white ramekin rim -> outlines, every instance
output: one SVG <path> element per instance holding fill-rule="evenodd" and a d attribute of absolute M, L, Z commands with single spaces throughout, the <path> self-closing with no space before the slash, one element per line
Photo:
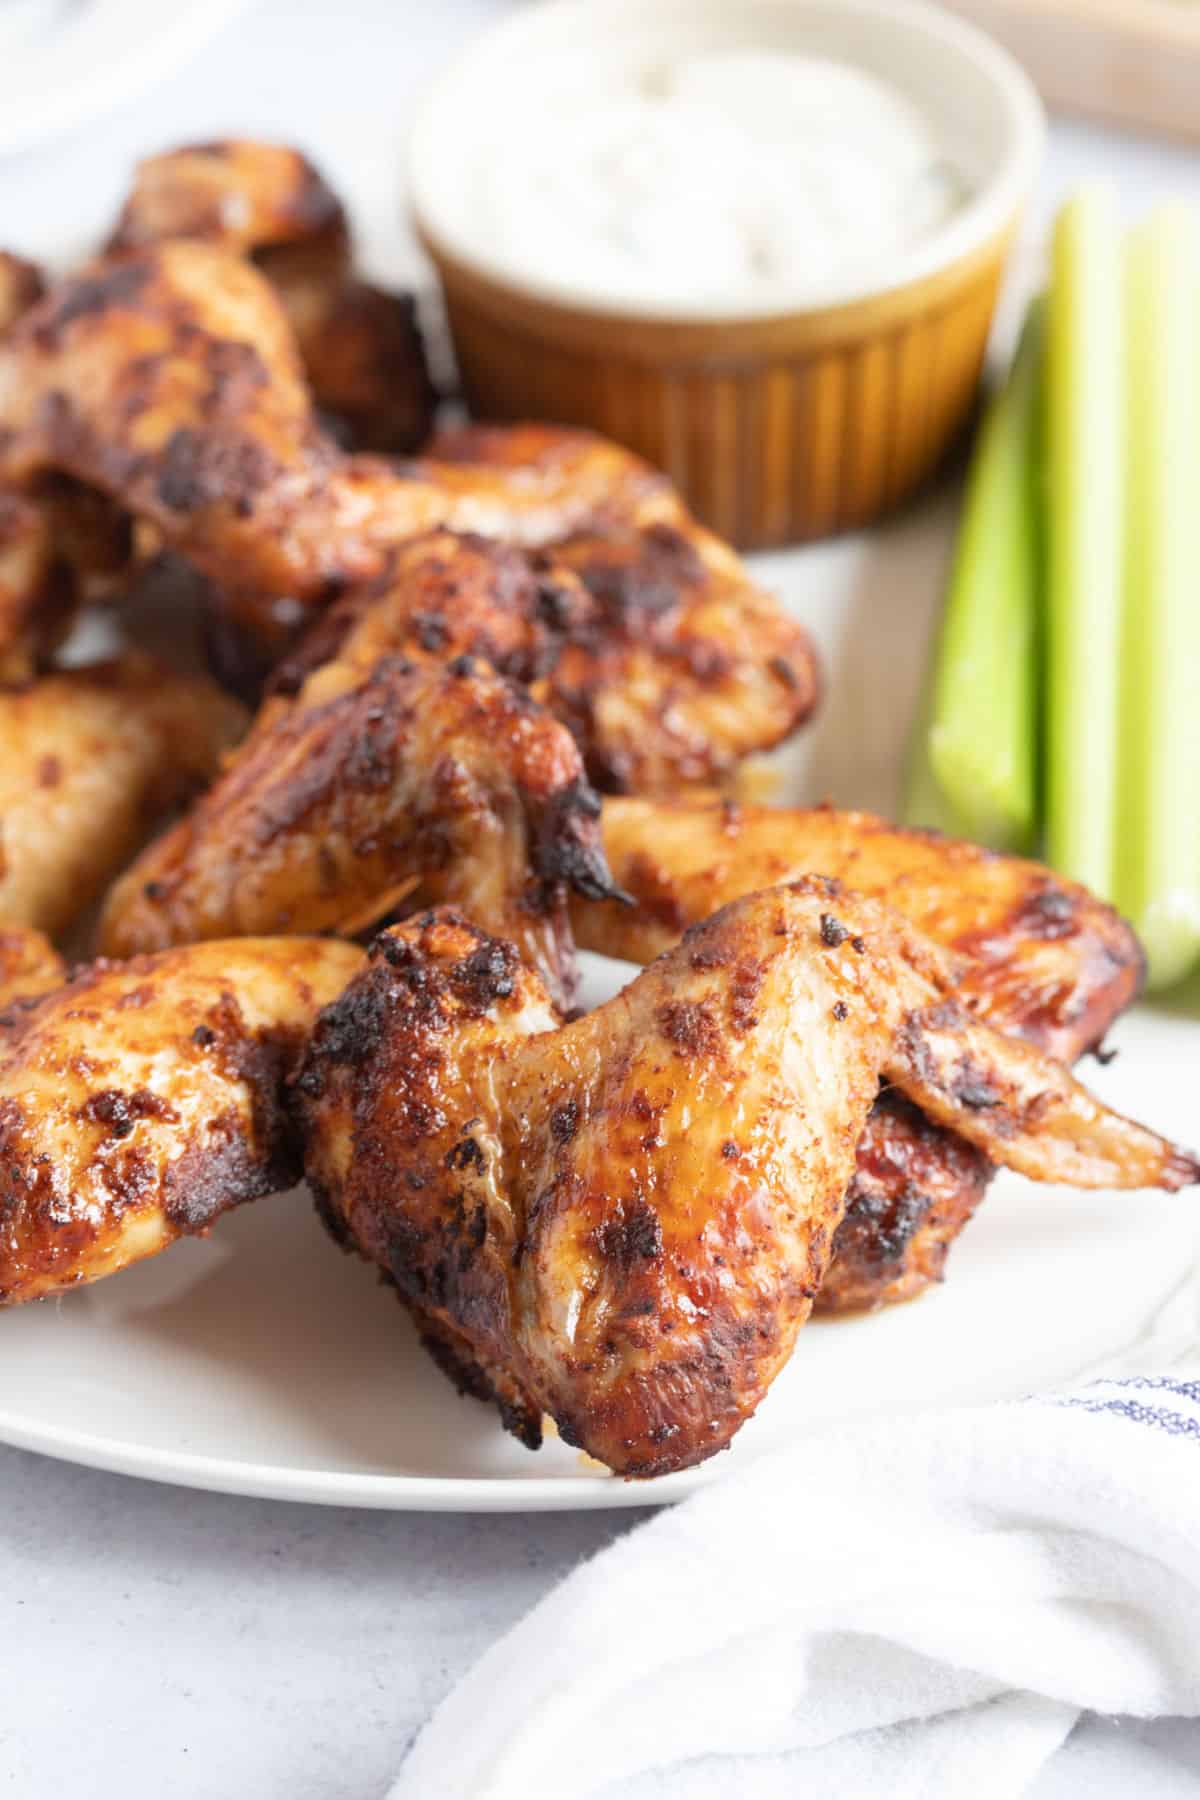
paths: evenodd
<path fill-rule="evenodd" d="M 409 200 L 417 230 L 435 257 L 441 255 L 483 280 L 538 303 L 615 318 L 705 325 L 787 318 L 857 306 L 936 276 L 988 247 L 1017 220 L 1034 185 L 1044 148 L 1046 125 L 1044 108 L 1029 77 L 1009 53 L 972 24 L 923 0 L 837 0 L 837 11 L 907 30 L 932 53 L 945 52 L 967 59 L 990 84 L 1007 120 L 1007 148 L 996 166 L 946 222 L 897 257 L 884 278 L 849 283 L 815 299 L 809 296 L 791 303 L 776 296 L 734 309 L 722 301 L 687 305 L 650 298 L 632 305 L 564 277 L 524 276 L 502 261 L 490 259 L 471 235 L 448 222 L 437 202 L 438 141 L 455 88 L 466 70 L 494 57 L 499 71 L 521 43 L 535 42 L 540 24 L 575 12 L 582 35 L 632 16 L 631 0 L 541 0 L 481 34 L 433 85 L 415 116 L 409 143 Z M 829 0 L 791 0 L 795 11 L 829 11 Z M 470 122 L 459 122 L 456 131 L 468 131 Z"/>

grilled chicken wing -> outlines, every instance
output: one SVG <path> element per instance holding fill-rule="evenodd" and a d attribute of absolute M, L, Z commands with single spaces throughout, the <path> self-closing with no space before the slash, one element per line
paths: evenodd
<path fill-rule="evenodd" d="M 115 251 L 138 249 L 179 238 L 204 240 L 251 256 L 276 290 L 291 323 L 315 401 L 325 417 L 354 447 L 393 453 L 415 450 L 430 433 L 434 399 L 412 295 L 388 293 L 353 278 L 351 237 L 344 210 L 318 170 L 302 153 L 286 146 L 246 140 L 229 140 L 183 147 L 142 161 L 108 248 Z"/>
<path fill-rule="evenodd" d="M 513 950 L 451 913 L 426 915 L 379 938 L 368 966 L 320 1018 L 293 1087 L 310 1182 L 333 1233 L 380 1266 L 415 1312 L 437 1356 L 466 1388 L 497 1398 L 507 1425 L 533 1446 L 548 1412 L 564 1437 L 623 1474 L 649 1476 L 692 1465 L 722 1447 L 757 1406 L 789 1354 L 826 1269 L 861 1137 L 882 1074 L 1000 1158 L 1042 1179 L 1174 1187 L 1200 1178 L 1196 1162 L 1087 1097 L 1065 1070 L 966 1012 L 954 1001 L 954 960 L 877 904 L 812 878 L 736 902 L 696 928 L 609 1004 L 557 1030 L 549 996 Z"/>
<path fill-rule="evenodd" d="M 581 946 L 627 960 L 646 963 L 678 941 L 682 931 L 736 897 L 817 872 L 889 904 L 932 939 L 969 957 L 961 991 L 976 1011 L 1062 1060 L 1073 1060 L 1099 1042 L 1117 1014 L 1133 999 L 1141 980 L 1142 956 L 1134 934 L 1113 910 L 1079 886 L 1030 861 L 998 854 L 931 832 L 898 828 L 871 814 L 818 807 L 809 809 L 744 806 L 714 798 L 673 805 L 653 800 L 615 799 L 604 803 L 604 843 L 616 882 L 637 904 L 624 908 L 577 903 L 573 914 Z"/>
<path fill-rule="evenodd" d="M 4 332 L 33 305 L 40 299 L 45 291 L 44 277 L 37 265 L 8 251 L 0 250 L 0 335 Z"/>
<path fill-rule="evenodd" d="M 582 945 L 640 963 L 676 942 L 684 928 L 733 898 L 817 870 L 889 903 L 934 940 L 969 955 L 959 991 L 962 1001 L 1006 1031 L 1019 1034 L 1061 1060 L 1072 1061 L 1098 1043 L 1139 986 L 1142 962 L 1135 936 L 1110 907 L 1038 865 L 928 833 L 898 829 L 871 815 L 815 809 L 738 808 L 717 800 L 675 806 L 620 799 L 605 804 L 604 839 L 616 883 L 637 902 L 633 909 L 576 906 L 573 919 Z M 906 1301 L 940 1278 L 950 1246 L 983 1198 L 992 1170 L 983 1154 L 929 1119 L 903 1095 L 891 1088 L 882 1093 L 867 1122 L 835 1257 L 817 1303 L 824 1312 Z"/>
<path fill-rule="evenodd" d="M 337 662 L 315 672 L 290 706 L 269 705 L 258 725 L 195 809 L 135 862 L 110 893 L 101 928 L 101 947 L 116 956 L 214 937 L 287 931 L 356 933 L 395 910 L 450 899 L 516 942 L 556 996 L 570 998 L 576 969 L 565 901 L 569 889 L 596 896 L 612 890 L 600 846 L 599 803 L 585 781 L 579 753 L 568 732 L 486 665 L 470 659 L 417 667 L 393 656 L 365 671 Z"/>
<path fill-rule="evenodd" d="M 435 530 L 395 550 L 385 577 L 336 601 L 275 674 L 272 691 L 292 692 L 305 674 L 333 656 L 368 668 L 383 654 L 451 656 L 465 651 L 483 656 L 572 728 L 592 778 L 601 789 L 652 792 L 722 777 L 749 751 L 787 736 L 810 713 L 816 698 L 815 661 L 805 631 L 747 583 L 731 553 L 703 534 L 697 541 L 664 523 L 639 532 L 574 538 L 548 552 L 531 552 L 485 539 Z"/>
<path fill-rule="evenodd" d="M 66 965 L 46 937 L 35 929 L 18 927 L 8 928 L 0 927 L 0 1008 L 9 1008 L 16 1002 L 38 996 L 61 985 L 67 977 Z"/>
<path fill-rule="evenodd" d="M 245 723 L 241 708 L 207 680 L 175 676 L 146 657 L 130 655 L 117 662 L 52 673 L 26 687 L 0 693 L 0 925 L 30 925 L 56 935 L 86 911 L 163 813 L 198 790 L 215 772 L 222 752 L 235 741 Z"/>
<path fill-rule="evenodd" d="M 633 456 L 585 434 L 536 427 L 474 428 L 436 441 L 433 456 L 399 466 L 342 455 L 317 428 L 286 318 L 267 284 L 244 261 L 204 244 L 182 241 L 110 261 L 62 285 L 0 345 L 0 478 L 20 484 L 48 468 L 65 470 L 121 502 L 225 590 L 228 618 L 277 656 L 307 617 L 327 603 L 330 590 L 387 577 L 397 544 L 437 525 L 534 545 L 587 538 L 568 549 L 595 598 L 596 642 L 576 645 L 557 679 L 565 704 L 593 738 L 612 737 L 612 781 L 637 779 L 637 734 L 647 717 L 658 725 L 647 778 L 717 772 L 747 751 L 776 743 L 805 719 L 815 699 L 814 659 L 806 635 L 753 586 L 735 555 L 693 523 L 670 484 Z"/>
<path fill-rule="evenodd" d="M 0 491 L 0 683 L 26 682 L 61 643 L 84 602 L 108 593 L 115 577 L 126 573 L 131 549 L 130 522 L 102 496 L 63 476 L 50 476 L 38 482 L 31 492 Z"/>
<path fill-rule="evenodd" d="M 62 986 L 0 1012 L 0 1305 L 32 1300 L 101 1278 L 166 1247 L 182 1234 L 203 1234 L 225 1209 L 288 1186 L 299 1174 L 294 1138 L 281 1103 L 283 1077 L 320 1008 L 343 988 L 362 958 L 352 946 L 328 940 L 276 939 L 193 946 L 117 966 L 100 963 L 79 970 Z"/>

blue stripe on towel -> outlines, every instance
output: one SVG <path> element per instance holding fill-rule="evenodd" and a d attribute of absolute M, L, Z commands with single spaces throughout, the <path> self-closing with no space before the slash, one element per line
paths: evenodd
<path fill-rule="evenodd" d="M 1167 1376 L 1139 1376 L 1117 1379 L 1103 1379 L 1078 1393 L 1047 1397 L 1048 1404 L 1096 1413 L 1111 1413 L 1154 1428 L 1172 1436 L 1200 1440 L 1200 1418 L 1192 1409 L 1200 1409 L 1200 1381 L 1178 1379 Z M 1175 1398 L 1180 1406 L 1146 1403 L 1134 1397 L 1130 1390 L 1140 1390 L 1158 1402 Z"/>

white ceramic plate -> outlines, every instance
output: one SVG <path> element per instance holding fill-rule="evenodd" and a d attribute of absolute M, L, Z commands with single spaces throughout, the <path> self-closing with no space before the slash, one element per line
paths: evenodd
<path fill-rule="evenodd" d="M 245 5 L 245 0 L 0 0 L 0 152 L 19 151 L 118 107 L 186 61 Z"/>
<path fill-rule="evenodd" d="M 421 1350 L 398 1303 L 363 1264 L 339 1254 L 325 1237 L 303 1192 L 277 1197 L 225 1218 L 213 1233 L 60 1302 L 0 1315 L 0 1440 L 79 1462 L 179 1484 L 307 1501 L 417 1510 L 523 1510 L 628 1506 L 668 1500 L 820 1422 L 1022 1394 L 1119 1357 L 1187 1281 L 1200 1253 L 1200 1200 L 1192 1196 L 1076 1194 L 999 1176 L 980 1215 L 953 1252 L 948 1285 L 913 1305 L 867 1317 L 808 1325 L 791 1364 L 731 1451 L 699 1470 L 648 1484 L 624 1484 L 556 1441 L 532 1455 L 503 1433 L 490 1409 L 456 1395 Z M 932 617 L 943 582 L 953 497 L 944 495 L 871 537 L 758 559 L 758 572 L 813 629 L 825 659 L 829 698 L 816 725 L 785 756 L 789 792 L 891 811 Z M 1123 1052 L 1110 1068 L 1085 1065 L 1086 1078 L 1108 1099 L 1187 1142 L 1200 1139 L 1194 1092 L 1200 1067 L 1200 1024 L 1143 1009 L 1123 1020 L 1113 1039 Z M 631 971 L 587 958 L 588 998 L 600 999 Z"/>
<path fill-rule="evenodd" d="M 1200 1206 L 1190 1197 L 1078 1195 L 1001 1176 L 979 1218 L 954 1253 L 951 1282 L 915 1305 L 863 1318 L 810 1324 L 789 1367 L 730 1453 L 701 1469 L 642 1486 L 618 1481 L 556 1441 L 533 1455 L 504 1434 L 490 1408 L 457 1396 L 419 1347 L 402 1308 L 365 1265 L 335 1251 L 302 1191 L 261 1203 L 225 1219 L 212 1234 L 57 1303 L 16 1311 L 0 1320 L 0 1439 L 74 1461 L 186 1485 L 306 1501 L 421 1510 L 524 1510 L 626 1506 L 673 1499 L 745 1458 L 795 1438 L 816 1422 L 1027 1392 L 1103 1360 L 1136 1338 L 1191 1266 L 1200 1248 Z M 1129 1019 L 1118 1038 L 1124 1054 L 1095 1080 L 1108 1097 L 1184 1138 L 1193 1127 L 1196 1027 L 1145 1012 Z M 592 959 L 592 996 L 618 985 L 626 968 Z"/>

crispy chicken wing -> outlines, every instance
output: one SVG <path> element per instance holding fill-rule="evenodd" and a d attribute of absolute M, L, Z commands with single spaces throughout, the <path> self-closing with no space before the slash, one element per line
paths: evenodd
<path fill-rule="evenodd" d="M 0 692 L 0 925 L 32 925 L 54 935 L 64 930 L 87 909 L 164 813 L 199 789 L 215 773 L 222 752 L 234 742 L 245 724 L 241 708 L 206 679 L 178 677 L 146 657 L 130 655 L 116 662 L 57 672 L 20 689 Z"/>
<path fill-rule="evenodd" d="M 121 502 L 225 590 L 227 617 L 276 657 L 336 588 L 388 578 L 398 544 L 439 525 L 539 547 L 561 540 L 593 597 L 591 643 L 575 642 L 556 677 L 560 699 L 586 738 L 611 741 L 610 781 L 690 779 L 720 771 L 749 750 L 769 747 L 803 722 L 815 700 L 814 659 L 806 634 L 753 585 L 734 553 L 697 527 L 668 483 L 633 456 L 589 435 L 538 427 L 472 428 L 436 441 L 433 455 L 398 466 L 342 454 L 317 427 L 285 317 L 267 284 L 240 259 L 201 243 L 178 242 L 110 261 L 66 283 L 22 321 L 0 351 L 0 477 L 20 484 L 48 468 L 65 470 Z M 639 751 L 636 738 L 647 719 L 655 721 L 654 747 Z"/>
<path fill-rule="evenodd" d="M 68 975 L 66 965 L 47 938 L 35 929 L 19 927 L 7 928 L 0 927 L 0 1008 L 8 1008 L 18 1001 L 34 997 L 61 985 Z"/>
<path fill-rule="evenodd" d="M 861 1136 L 882 1075 L 997 1157 L 1041 1179 L 1172 1187 L 1200 1179 L 1194 1160 L 1097 1104 L 1058 1065 L 968 1013 L 954 1000 L 955 961 L 883 907 L 815 878 L 739 900 L 697 927 L 610 1003 L 560 1028 L 545 990 L 510 947 L 448 912 L 426 915 L 379 938 L 368 966 L 320 1018 L 293 1087 L 310 1182 L 334 1234 L 379 1265 L 414 1311 L 437 1356 L 466 1388 L 497 1398 L 507 1425 L 533 1446 L 548 1412 L 564 1438 L 626 1475 L 653 1475 L 694 1464 L 721 1448 L 756 1407 L 789 1355 L 827 1267 Z"/>
<path fill-rule="evenodd" d="M 302 153 L 286 146 L 247 140 L 229 140 L 183 147 L 142 161 L 108 248 L 115 251 L 137 249 L 179 238 L 204 240 L 251 256 L 278 293 L 292 326 L 315 401 L 330 424 L 354 447 L 393 453 L 414 451 L 430 433 L 434 399 L 412 295 L 389 293 L 353 278 L 351 237 L 344 210 L 318 170 Z"/>
<path fill-rule="evenodd" d="M 51 514 L 33 498 L 0 489 L 0 683 L 25 680 L 61 640 L 75 616 L 77 596 L 71 569 L 57 553 Z"/>
<path fill-rule="evenodd" d="M 0 1016 L 0 1305 L 32 1300 L 101 1278 L 162 1249 L 182 1234 L 204 1234 L 223 1210 L 290 1185 L 299 1173 L 294 1137 L 281 1102 L 283 1077 L 320 1008 L 342 989 L 362 958 L 352 946 L 332 941 L 275 939 L 188 947 L 121 965 L 93 964 L 41 997 L 12 1004 Z"/>
<path fill-rule="evenodd" d="M 19 322 L 0 348 L 0 419 L 4 420 L 2 472 L 19 482 L 47 468 L 60 468 L 96 486 L 157 526 L 167 543 L 240 598 L 244 618 L 270 637 L 280 596 L 291 602 L 291 616 L 325 600 L 331 587 L 377 577 L 391 548 L 416 532 L 444 522 L 537 542 L 567 534 L 606 507 L 646 492 L 670 495 L 665 483 L 617 449 L 551 433 L 526 435 L 525 458 L 516 468 L 416 462 L 397 469 L 378 459 L 344 456 L 317 426 L 289 322 L 267 281 L 234 253 L 197 242 L 179 241 L 103 261 L 64 282 Z M 531 462 L 538 441 L 545 454 Z"/>
<path fill-rule="evenodd" d="M 270 706 L 222 775 L 191 812 L 135 862 L 110 893 L 101 928 L 101 947 L 118 956 L 206 938 L 287 931 L 356 933 L 401 908 L 452 900 L 517 943 L 554 994 L 569 998 L 576 968 L 565 900 L 569 889 L 597 896 L 611 890 L 600 844 L 599 803 L 586 782 L 578 751 L 568 732 L 486 665 L 469 659 L 419 666 L 394 656 L 365 671 L 336 661 L 315 672 L 290 706 Z"/>
<path fill-rule="evenodd" d="M 47 476 L 26 493 L 0 490 L 0 683 L 26 682 L 61 643 L 85 601 L 107 594 L 115 578 L 127 571 L 131 547 L 130 523 L 125 516 L 101 495 L 64 476 Z"/>
<path fill-rule="evenodd" d="M 573 538 L 551 551 L 531 552 L 477 537 L 436 530 L 398 547 L 380 581 L 349 593 L 326 612 L 272 679 L 273 692 L 292 692 L 304 675 L 333 656 L 368 667 L 384 653 L 452 656 L 465 651 L 485 657 L 573 729 L 593 781 L 602 789 L 653 792 L 721 778 L 747 753 L 787 736 L 811 712 L 816 696 L 815 662 L 807 633 L 748 583 L 729 552 L 703 534 L 697 541 L 664 523 L 639 532 Z"/>
<path fill-rule="evenodd" d="M 45 292 L 44 276 L 37 265 L 8 251 L 0 250 L 0 334 L 5 333 Z"/>
<path fill-rule="evenodd" d="M 1116 913 L 1081 888 L 1028 861 L 998 855 L 930 833 L 898 829 L 871 815 L 831 810 L 736 807 L 717 800 L 670 806 L 631 799 L 605 803 L 604 838 L 615 880 L 637 903 L 633 909 L 577 905 L 573 918 L 582 945 L 635 961 L 647 961 L 675 942 L 687 925 L 739 895 L 817 870 L 889 903 L 936 941 L 970 955 L 959 992 L 962 1000 L 1006 1031 L 1016 1033 L 1066 1062 L 1099 1042 L 1139 985 L 1142 962 L 1136 938 Z M 836 1311 L 907 1300 L 941 1277 L 948 1250 L 985 1194 L 992 1167 L 980 1152 L 929 1119 L 902 1093 L 883 1092 L 867 1123 L 836 1254 L 818 1301 L 819 1310 Z"/>
<path fill-rule="evenodd" d="M 1065 1061 L 1096 1045 L 1141 984 L 1142 956 L 1135 935 L 1114 911 L 1082 887 L 1034 863 L 929 832 L 899 828 L 871 814 L 820 807 L 805 809 L 738 805 L 713 797 L 673 805 L 654 800 L 618 799 L 605 802 L 603 826 L 605 846 L 616 882 L 637 904 L 622 908 L 577 903 L 573 914 L 581 946 L 627 960 L 646 963 L 678 941 L 682 931 L 736 897 L 816 872 L 886 902 L 932 939 L 970 957 L 962 989 L 976 1011 Z"/>

